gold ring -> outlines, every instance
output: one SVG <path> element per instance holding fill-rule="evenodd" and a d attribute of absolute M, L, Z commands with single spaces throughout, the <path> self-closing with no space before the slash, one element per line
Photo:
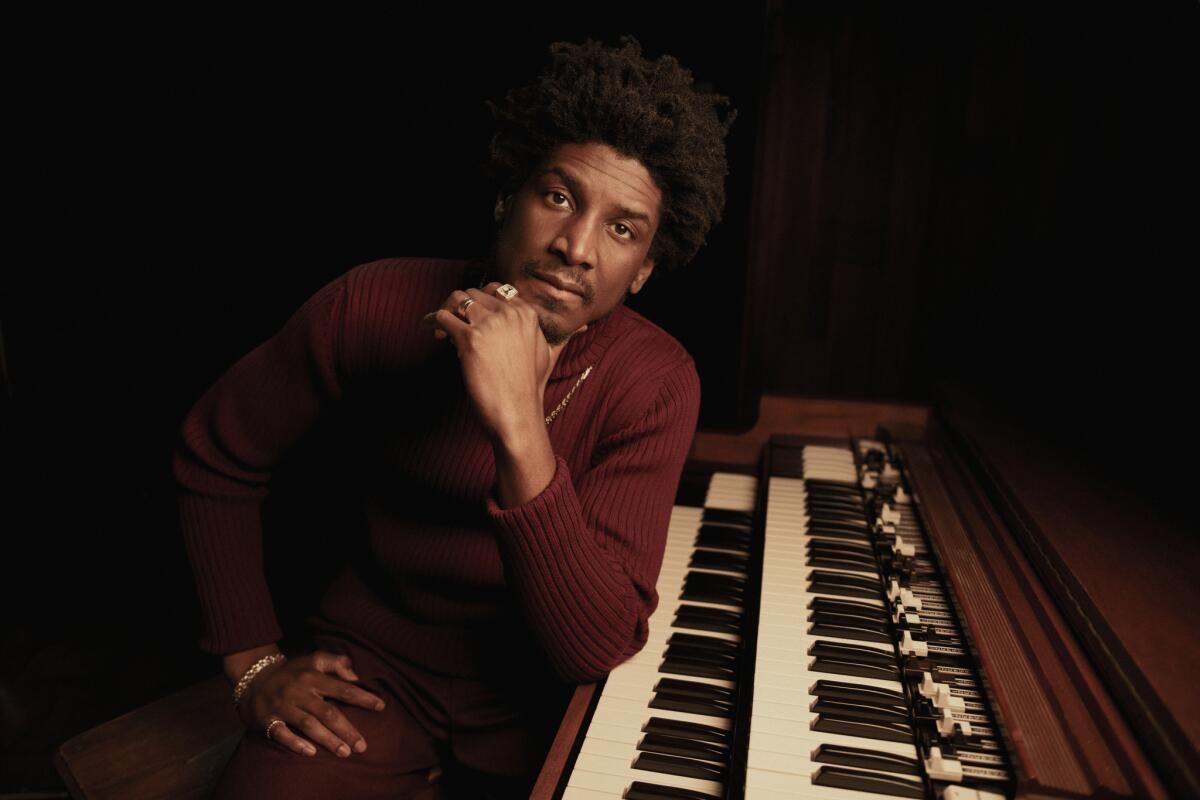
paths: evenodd
<path fill-rule="evenodd" d="M 467 297 L 457 306 L 457 312 L 460 317 L 467 319 L 467 311 L 471 305 L 472 305 L 476 302 L 473 298 Z"/>
<path fill-rule="evenodd" d="M 265 731 L 265 736 L 267 740 L 272 740 L 272 731 L 275 726 L 281 724 L 285 724 L 283 720 L 278 718 L 275 718 L 266 726 Z"/>
<path fill-rule="evenodd" d="M 519 294 L 518 290 L 510 284 L 507 283 L 497 287 L 496 294 L 505 300 L 510 301 Z"/>

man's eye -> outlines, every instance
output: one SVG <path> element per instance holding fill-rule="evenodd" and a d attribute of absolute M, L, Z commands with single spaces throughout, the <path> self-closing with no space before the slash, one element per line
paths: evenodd
<path fill-rule="evenodd" d="M 549 191 L 546 196 L 553 205 L 561 206 L 565 206 L 569 205 L 569 201 L 566 195 L 561 192 L 555 191 Z"/>
<path fill-rule="evenodd" d="M 633 232 L 631 228 L 623 223 L 617 222 L 619 223 L 614 223 L 613 230 L 619 237 L 626 238 L 633 238 Z"/>

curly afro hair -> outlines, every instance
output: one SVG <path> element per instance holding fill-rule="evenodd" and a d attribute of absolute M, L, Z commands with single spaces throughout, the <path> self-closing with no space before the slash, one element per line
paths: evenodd
<path fill-rule="evenodd" d="M 669 55 L 650 62 L 642 57 L 640 44 L 633 37 L 622 37 L 620 47 L 608 48 L 591 39 L 580 45 L 563 42 L 551 44 L 552 65 L 531 85 L 509 91 L 502 105 L 488 104 L 498 125 L 490 147 L 490 166 L 504 193 L 514 192 L 553 149 L 562 144 L 604 143 L 645 165 L 663 195 L 659 227 L 649 253 L 658 266 L 670 270 L 688 263 L 700 249 L 710 228 L 719 221 L 724 204 L 724 179 L 728 172 L 724 140 L 736 114 L 725 97 L 694 90 L 692 74 Z"/>

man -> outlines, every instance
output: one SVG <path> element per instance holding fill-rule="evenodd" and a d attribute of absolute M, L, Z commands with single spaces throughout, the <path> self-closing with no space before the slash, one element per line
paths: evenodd
<path fill-rule="evenodd" d="M 499 182 L 496 245 L 481 275 L 466 262 L 396 259 L 359 266 L 319 292 L 271 339 L 241 360 L 201 399 L 185 420 L 174 469 L 183 491 L 180 516 L 204 611 L 204 649 L 220 655 L 248 733 L 221 782 L 218 797 L 317 797 L 526 796 L 574 683 L 596 680 L 640 649 L 646 638 L 672 500 L 698 414 L 699 388 L 692 360 L 674 340 L 622 304 L 626 294 L 640 291 L 654 270 L 684 265 L 694 254 L 723 206 L 724 136 L 733 117 L 724 98 L 693 92 L 690 74 L 669 57 L 647 62 L 634 40 L 619 47 L 556 44 L 548 73 L 493 109 L 499 126 L 490 151 Z M 259 509 L 273 467 L 317 420 L 329 414 L 347 421 L 368 527 L 361 553 L 334 581 L 310 623 L 318 651 L 285 659 L 263 574 Z"/>

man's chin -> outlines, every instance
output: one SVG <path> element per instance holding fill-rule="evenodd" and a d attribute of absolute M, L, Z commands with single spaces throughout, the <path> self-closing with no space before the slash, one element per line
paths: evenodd
<path fill-rule="evenodd" d="M 541 330 L 547 342 L 551 346 L 556 346 L 563 343 L 569 338 L 570 332 L 563 329 L 552 320 L 542 317 L 539 322 Z"/>

